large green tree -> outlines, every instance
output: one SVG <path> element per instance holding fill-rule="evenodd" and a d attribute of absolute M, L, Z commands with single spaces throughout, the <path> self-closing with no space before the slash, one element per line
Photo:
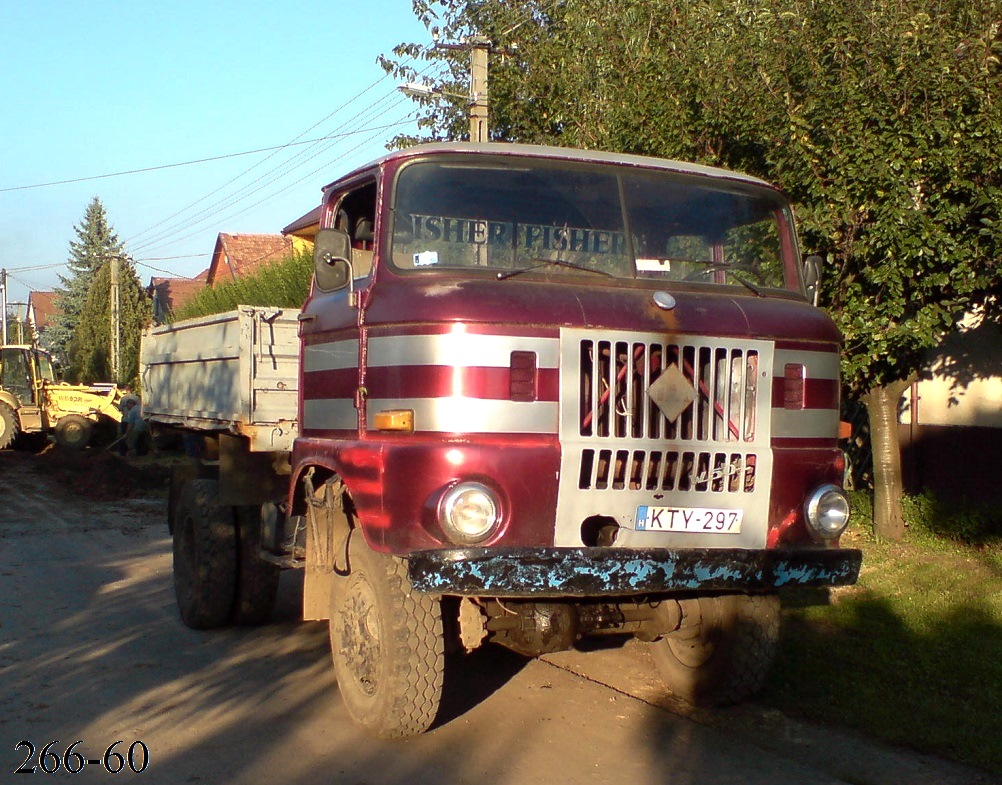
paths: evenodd
<path fill-rule="evenodd" d="M 516 4 L 495 0 L 416 2 L 413 7 L 426 26 L 453 40 L 476 32 L 490 37 L 500 49 L 491 64 L 492 138 L 677 157 L 741 169 L 780 184 L 796 203 L 806 247 L 828 260 L 823 300 L 845 335 L 843 378 L 848 394 L 867 403 L 875 457 L 875 509 L 878 532 L 893 539 L 902 533 L 900 464 L 896 422 L 901 393 L 922 366 L 924 352 L 942 340 L 963 313 L 981 307 L 999 292 L 1002 226 L 1002 0 L 867 0 L 850 4 L 839 0 L 542 0 Z M 467 89 L 467 64 L 452 51 L 403 44 L 384 66 L 406 79 L 419 75 L 406 55 L 442 60 L 440 86 L 454 93 Z M 463 105 L 428 103 L 422 125 L 429 138 L 463 138 Z"/>
<path fill-rule="evenodd" d="M 140 341 L 143 329 L 152 322 L 152 303 L 141 283 L 131 261 L 123 257 L 108 260 L 99 267 L 93 276 L 79 315 L 78 325 L 68 345 L 69 359 L 78 379 L 86 383 L 97 382 L 112 382 L 138 386 Z M 119 335 L 119 360 L 117 368 L 112 367 L 111 348 L 111 267 L 118 263 Z"/>
<path fill-rule="evenodd" d="M 70 342 L 80 324 L 82 310 L 95 274 L 110 258 L 124 256 L 124 246 L 110 225 L 102 202 L 95 196 L 87 206 L 82 221 L 73 227 L 77 239 L 70 242 L 68 262 L 69 276 L 59 276 L 62 285 L 56 289 L 58 311 L 47 331 L 47 340 L 52 350 L 64 360 L 68 358 Z M 71 365 L 66 374 L 71 380 L 80 378 L 79 371 Z"/>

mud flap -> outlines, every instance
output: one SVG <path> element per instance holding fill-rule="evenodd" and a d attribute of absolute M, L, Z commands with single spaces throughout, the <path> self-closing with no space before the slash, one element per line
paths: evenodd
<path fill-rule="evenodd" d="M 336 573 L 345 574 L 347 561 L 346 553 L 348 534 L 351 524 L 344 506 L 345 485 L 334 476 L 318 488 L 314 488 L 311 473 L 304 478 L 307 505 L 306 514 L 306 563 L 303 599 L 303 620 L 325 620 L 329 618 L 330 610 L 331 584 Z"/>

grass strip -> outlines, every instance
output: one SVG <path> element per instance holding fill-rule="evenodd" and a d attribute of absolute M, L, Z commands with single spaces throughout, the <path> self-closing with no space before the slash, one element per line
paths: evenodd
<path fill-rule="evenodd" d="M 961 513 L 954 525 L 942 518 L 943 507 L 921 499 L 907 503 L 908 533 L 901 543 L 879 542 L 873 535 L 866 504 L 842 544 L 864 550 L 864 564 L 858 585 L 825 592 L 793 592 L 785 596 L 785 625 L 780 652 L 762 700 L 787 714 L 854 728 L 883 740 L 1002 773 L 1002 541 L 985 524 L 975 542 L 954 536 L 957 531 L 970 531 L 972 515 L 984 524 L 984 514 Z"/>

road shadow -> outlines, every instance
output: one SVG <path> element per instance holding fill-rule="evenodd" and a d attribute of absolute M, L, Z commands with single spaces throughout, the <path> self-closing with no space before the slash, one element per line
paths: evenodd
<path fill-rule="evenodd" d="M 447 655 L 444 675 L 442 703 L 432 728 L 438 728 L 460 718 L 477 706 L 483 703 L 510 682 L 530 662 L 527 658 L 494 644 L 488 644 L 470 653 L 459 651 Z"/>

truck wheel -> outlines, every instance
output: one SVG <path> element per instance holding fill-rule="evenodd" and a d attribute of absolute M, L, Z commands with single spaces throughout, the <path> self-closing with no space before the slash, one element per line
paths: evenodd
<path fill-rule="evenodd" d="M 776 653 L 780 627 L 780 600 L 776 595 L 749 596 L 739 595 L 699 598 L 701 621 L 699 625 L 662 638 L 652 644 L 652 655 L 662 679 L 673 694 L 693 705 L 705 707 L 734 704 L 746 698 L 762 687 Z"/>
<path fill-rule="evenodd" d="M 80 451 L 85 448 L 90 440 L 94 424 L 84 416 L 74 414 L 70 414 L 59 419 L 55 427 L 55 441 L 62 447 Z"/>
<path fill-rule="evenodd" d="M 0 450 L 9 448 L 13 443 L 17 436 L 19 431 L 19 424 L 18 419 L 14 411 L 8 404 L 0 402 Z"/>
<path fill-rule="evenodd" d="M 260 558 L 260 542 L 261 530 L 259 506 L 241 506 L 235 508 L 237 527 L 238 550 L 236 590 L 231 621 L 240 625 L 260 625 L 268 620 L 276 602 L 280 571 L 278 566 Z"/>
<path fill-rule="evenodd" d="M 221 626 L 229 620 L 234 603 L 237 572 L 237 538 L 231 508 L 217 503 L 218 485 L 216 480 L 196 479 L 188 482 L 183 489 L 176 509 L 173 540 L 173 569 L 176 600 L 183 623 L 194 629 L 207 629 Z"/>
<path fill-rule="evenodd" d="M 370 551 L 359 529 L 354 529 L 349 536 L 349 574 L 335 577 L 332 586 L 329 629 L 335 673 L 342 698 L 351 716 L 356 723 L 380 738 L 399 738 L 419 734 L 430 728 L 441 703 L 444 665 L 444 642 L 441 603 L 438 599 L 411 592 L 404 560 Z"/>

